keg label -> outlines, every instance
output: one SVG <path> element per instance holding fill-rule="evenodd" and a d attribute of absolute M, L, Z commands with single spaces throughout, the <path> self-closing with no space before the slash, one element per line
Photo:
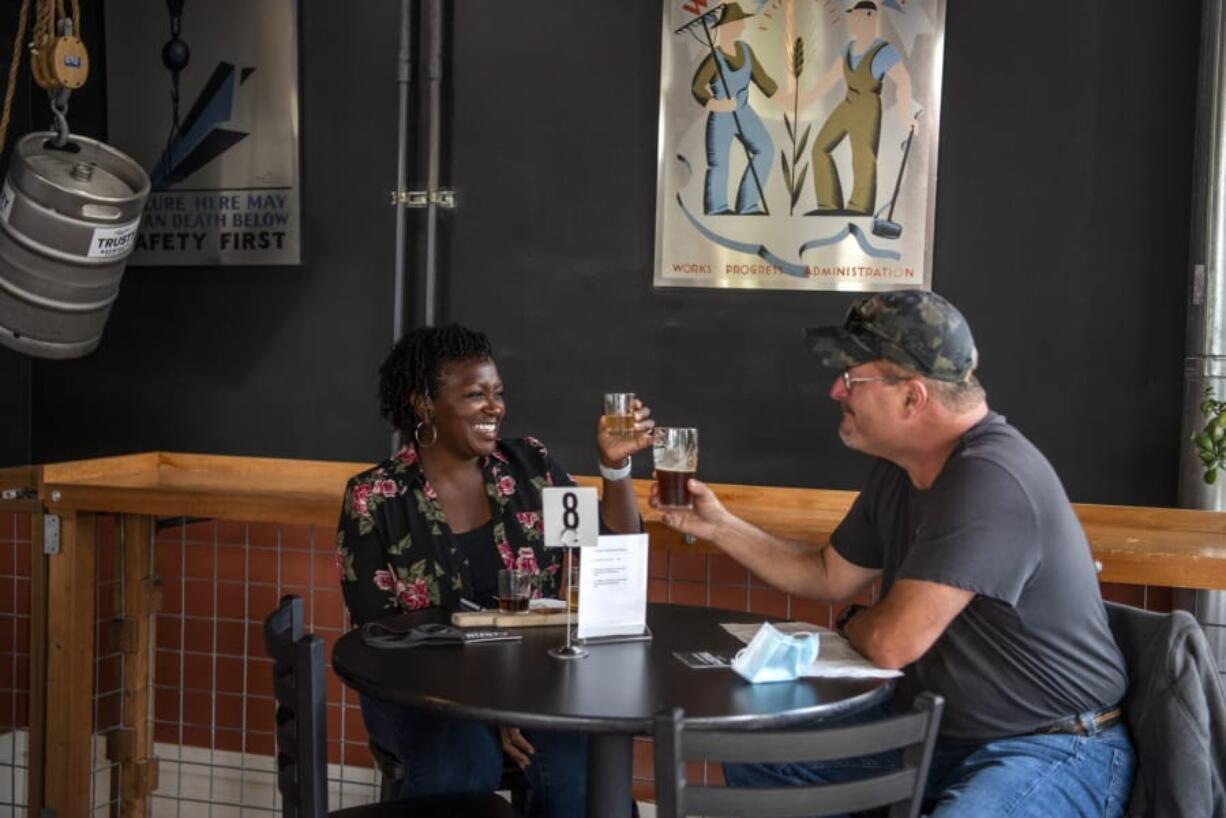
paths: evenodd
<path fill-rule="evenodd" d="M 4 223 L 8 224 L 15 197 L 15 193 L 8 180 L 6 179 L 0 192 L 0 218 Z"/>
<path fill-rule="evenodd" d="M 93 236 L 88 254 L 89 258 L 106 258 L 126 255 L 133 248 L 140 222 L 139 219 L 127 224 L 112 228 L 96 228 L 93 232 Z"/>

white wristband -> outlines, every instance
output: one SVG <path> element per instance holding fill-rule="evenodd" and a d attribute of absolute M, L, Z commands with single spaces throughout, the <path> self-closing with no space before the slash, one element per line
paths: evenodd
<path fill-rule="evenodd" d="M 627 457 L 624 465 L 615 469 L 608 468 L 603 463 L 598 460 L 598 465 L 601 476 L 606 480 L 611 481 L 617 481 L 626 479 L 630 476 L 632 467 L 632 458 Z"/>

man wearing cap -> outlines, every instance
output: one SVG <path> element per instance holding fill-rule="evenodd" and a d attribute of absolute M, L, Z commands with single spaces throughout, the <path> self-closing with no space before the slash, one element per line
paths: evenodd
<path fill-rule="evenodd" d="M 838 617 L 837 630 L 878 666 L 904 670 L 893 706 L 905 708 L 918 691 L 934 691 L 946 699 L 926 794 L 931 816 L 1122 816 L 1131 784 L 1135 758 L 1118 706 L 1128 684 L 1123 660 L 1109 630 L 1088 543 L 1057 475 L 1042 454 L 986 402 L 985 391 L 974 376 L 978 356 L 969 327 L 957 309 L 934 292 L 911 290 L 874 295 L 854 303 L 842 326 L 806 330 L 807 343 L 826 365 L 841 369 L 829 392 L 842 409 L 839 433 L 845 445 L 876 458 L 863 489 L 825 547 L 784 541 L 730 514 L 707 486 L 693 479 L 694 511 L 667 511 L 665 524 L 714 543 L 772 584 L 791 594 L 832 601 L 863 594 L 880 578 L 881 598 L 872 607 L 848 606 Z M 725 775 L 731 785 L 756 787 L 851 780 L 881 769 L 883 758 L 868 758 L 859 766 L 787 765 L 728 765 Z"/>
<path fill-rule="evenodd" d="M 846 94 L 827 118 L 813 141 L 811 155 L 817 209 L 814 214 L 831 213 L 872 214 L 876 202 L 877 156 L 881 130 L 883 81 L 888 76 L 895 85 L 897 100 L 895 104 L 900 128 L 905 131 L 912 126 L 912 85 L 910 76 L 897 49 L 880 36 L 880 14 L 877 4 L 871 0 L 860 0 L 847 10 L 846 19 L 850 39 L 843 53 L 817 82 L 812 91 L 800 99 L 798 105 L 803 108 L 826 95 L 841 77 L 846 82 Z M 850 199 L 845 205 L 838 172 L 831 154 L 844 138 L 848 139 L 852 155 L 853 187 Z"/>
<path fill-rule="evenodd" d="M 692 80 L 691 93 L 696 102 L 708 111 L 705 140 L 708 167 L 704 181 L 704 212 L 709 215 L 732 214 L 727 202 L 729 162 L 733 138 L 740 138 L 750 161 L 738 185 L 735 202 L 737 214 L 750 215 L 764 213 L 762 196 L 773 159 L 773 141 L 761 120 L 749 104 L 749 90 L 751 82 L 769 99 L 777 92 L 777 84 L 765 71 L 750 46 L 739 39 L 749 17 L 735 1 L 724 4 L 719 20 L 714 26 L 719 42 L 700 64 Z"/>

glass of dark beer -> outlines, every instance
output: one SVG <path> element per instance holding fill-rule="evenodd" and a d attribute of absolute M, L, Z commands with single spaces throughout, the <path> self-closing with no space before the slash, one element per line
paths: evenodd
<path fill-rule="evenodd" d="M 658 491 L 658 504 L 660 508 L 681 509 L 692 509 L 692 497 L 688 487 L 688 480 L 695 476 L 698 456 L 698 430 L 694 428 L 657 427 L 654 431 L 653 455 Z"/>
<path fill-rule="evenodd" d="M 532 587 L 532 576 L 529 572 L 507 569 L 499 570 L 498 579 L 498 603 L 500 612 L 524 612 L 529 609 Z"/>
<path fill-rule="evenodd" d="M 604 405 L 603 424 L 610 433 L 621 435 L 631 435 L 634 431 L 635 419 L 633 405 L 635 397 L 634 393 L 621 393 L 604 393 Z"/>

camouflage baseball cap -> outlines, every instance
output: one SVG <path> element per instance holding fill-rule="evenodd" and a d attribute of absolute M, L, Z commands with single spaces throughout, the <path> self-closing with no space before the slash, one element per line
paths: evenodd
<path fill-rule="evenodd" d="M 956 382 L 964 381 L 976 367 L 977 353 L 969 326 L 959 310 L 935 292 L 914 289 L 880 293 L 856 301 L 851 307 L 842 326 L 804 329 L 806 343 L 812 352 L 820 357 L 824 365 L 839 368 L 855 366 L 877 360 L 886 360 L 938 380 Z"/>

